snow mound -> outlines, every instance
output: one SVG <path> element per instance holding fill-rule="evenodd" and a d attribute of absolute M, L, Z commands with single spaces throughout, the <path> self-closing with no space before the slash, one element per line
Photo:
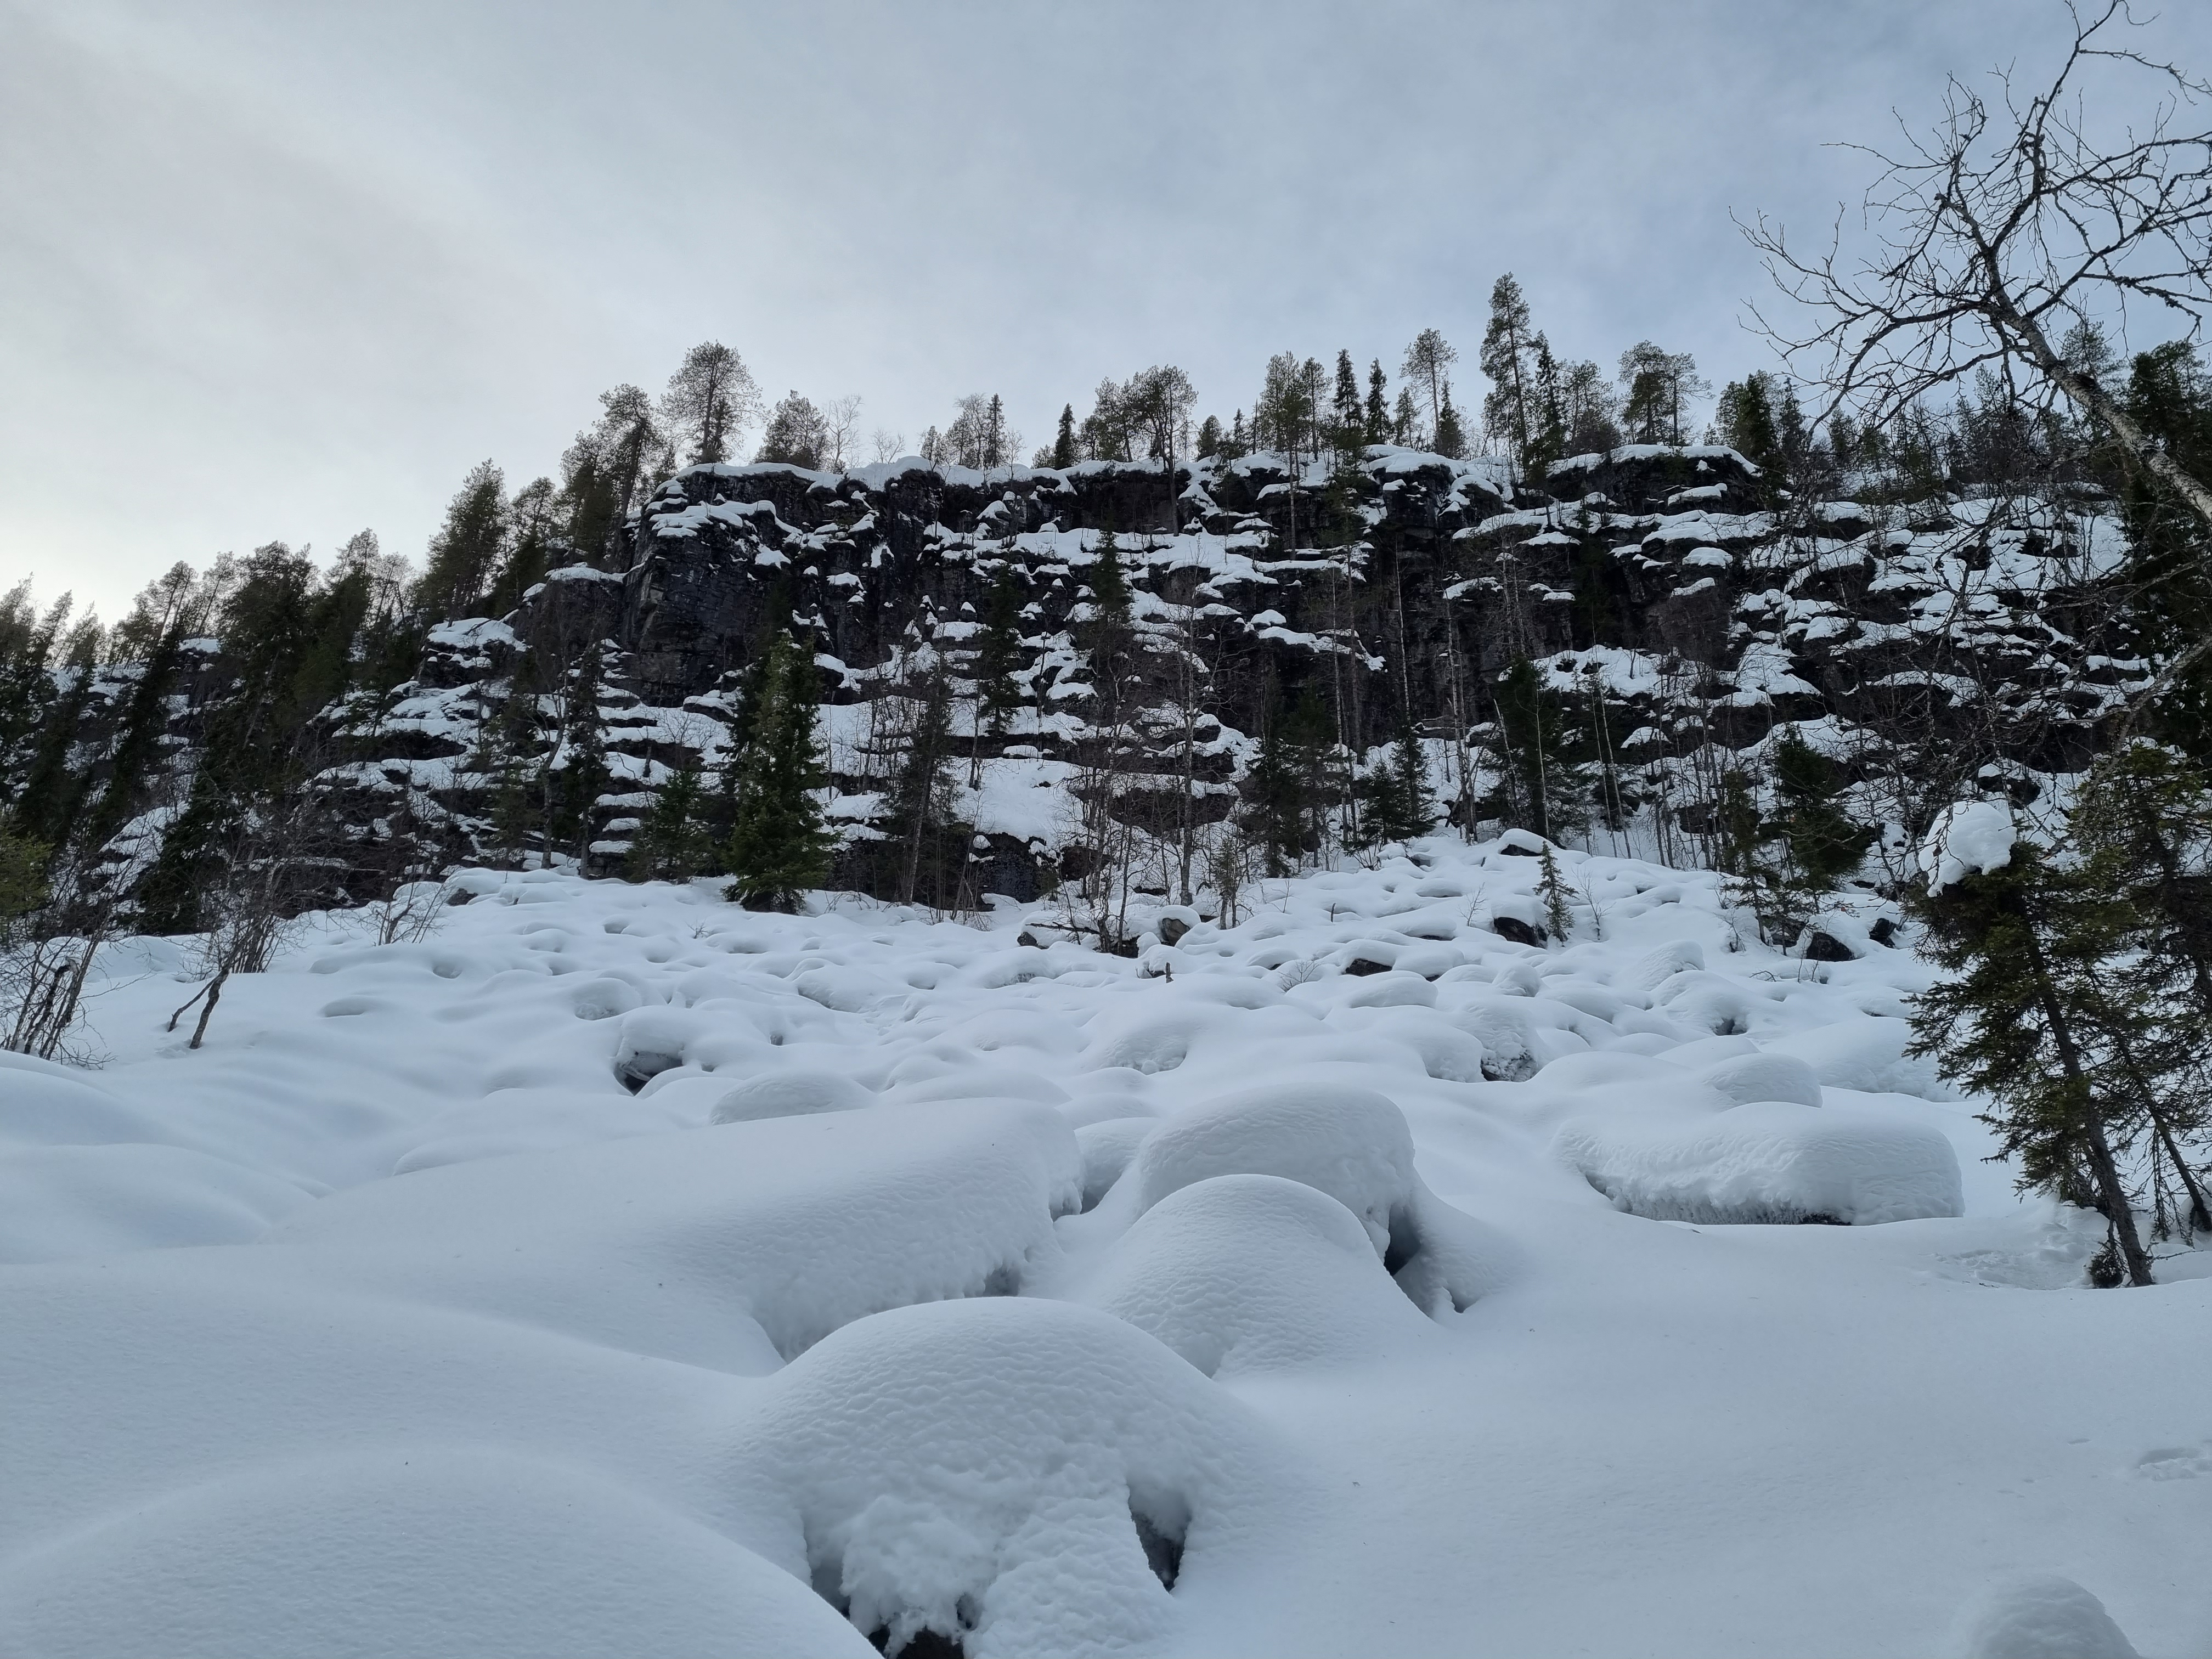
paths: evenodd
<path fill-rule="evenodd" d="M 1363 1224 L 1342 1204 L 1309 1185 L 1267 1175 L 1231 1175 L 1205 1180 L 1172 1193 L 1140 1218 L 1120 1242 L 1085 1299 L 1156 1337 L 1208 1376 L 1364 1360 L 1431 1328 L 1382 1269 Z"/>
<path fill-rule="evenodd" d="M 470 1654 L 485 1656 L 684 1654 L 870 1656 L 871 1649 L 809 1586 L 691 1519 L 603 1479 L 539 1460 L 431 1443 L 254 1468 L 169 1494 L 14 1563 L 0 1581 L 0 1651 L 103 1659 L 150 1656 Z"/>
<path fill-rule="evenodd" d="M 1133 1163 L 1136 1208 L 1141 1214 L 1182 1189 L 1224 1175 L 1268 1175 L 1302 1183 L 1333 1198 L 1358 1220 L 1385 1267 L 1415 1304 L 1435 1317 L 1463 1310 L 1500 1282 L 1505 1252 L 1485 1226 L 1435 1198 L 1413 1170 L 1413 1141 L 1404 1115 L 1392 1101 L 1370 1091 L 1333 1084 L 1270 1085 L 1213 1100 L 1161 1124 L 1141 1143 Z"/>
<path fill-rule="evenodd" d="M 1705 1068 L 1699 1074 L 1701 1080 L 1739 1105 L 1762 1101 L 1790 1102 L 1817 1109 L 1823 1104 L 1820 1080 L 1804 1060 L 1787 1054 L 1762 1052 L 1732 1057 Z"/>
<path fill-rule="evenodd" d="M 767 1403 L 744 1424 L 726 1467 L 733 1486 L 753 1508 L 764 1553 L 848 1607 L 852 1624 L 895 1652 L 924 1630 L 958 1643 L 971 1656 L 1148 1651 L 1166 1644 L 1180 1620 L 1170 1586 L 1218 1580 L 1252 1560 L 1298 1497 L 1294 1455 L 1259 1419 L 1151 1337 L 1092 1308 L 1026 1299 L 999 1299 L 902 1309 L 845 1328 L 776 1376 Z"/>
<path fill-rule="evenodd" d="M 1830 1024 L 1776 1038 L 1769 1046 L 1768 1054 L 1802 1059 L 1820 1083 L 1829 1087 L 1871 1093 L 1899 1093 L 1931 1100 L 1949 1100 L 1954 1093 L 1942 1083 L 1933 1060 L 1906 1055 L 1914 1035 L 1908 1022 L 1899 1018 L 1848 1015 Z"/>
<path fill-rule="evenodd" d="M 1072 1130 L 1048 1107 L 978 1102 L 774 1119 L 432 1169 L 333 1195 L 274 1231 L 269 1242 L 301 1253 L 319 1279 L 512 1318 L 644 1352 L 748 1373 L 769 1369 L 850 1321 L 906 1303 L 1009 1292 L 1058 1254 L 1052 1218 L 1079 1206 L 1081 1164 Z"/>
<path fill-rule="evenodd" d="M 28 1263 L 150 1248 L 245 1243 L 309 1200 L 310 1194 L 294 1184 L 202 1152 L 170 1146 L 140 1144 L 27 1147 L 0 1152 L 0 1263 Z"/>
<path fill-rule="evenodd" d="M 2033 1575 L 2006 1579 L 1993 1585 L 1961 1615 L 1956 1649 L 1960 1659 L 2136 1659 L 2136 1650 L 2094 1595 L 2068 1578 L 2053 1575 Z"/>
<path fill-rule="evenodd" d="M 797 1069 L 752 1077 L 726 1093 L 712 1110 L 711 1122 L 715 1125 L 859 1109 L 876 1104 L 874 1096 L 850 1078 L 819 1070 Z"/>
<path fill-rule="evenodd" d="M 1359 1219 L 1378 1253 L 1389 1248 L 1393 1212 L 1407 1203 L 1414 1184 L 1412 1139 L 1404 1115 L 1391 1100 L 1370 1091 L 1331 1085 L 1268 1086 L 1237 1093 L 1201 1105 L 1155 1127 L 1139 1150 L 1135 1162 L 1139 1210 L 1148 1209 L 1182 1187 L 1225 1174 L 1267 1174 L 1300 1182 L 1331 1196 Z"/>
<path fill-rule="evenodd" d="M 1620 1209 L 1645 1218 L 1709 1223 L 1825 1223 L 1862 1224 L 1963 1214 L 1961 1183 L 1955 1152 L 1940 1132 L 1898 1119 L 1836 1108 L 1817 1109 L 1796 1103 L 1765 1102 L 1741 1106 L 1693 1125 L 1641 1123 L 1625 1116 L 1567 1124 L 1555 1139 L 1555 1151 Z"/>

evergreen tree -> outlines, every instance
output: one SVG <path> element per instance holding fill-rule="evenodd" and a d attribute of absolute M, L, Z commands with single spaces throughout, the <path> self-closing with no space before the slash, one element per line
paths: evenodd
<path fill-rule="evenodd" d="M 1448 380 L 1444 384 L 1433 448 L 1436 453 L 1454 459 L 1465 458 L 1467 447 L 1459 416 L 1451 401 L 1450 385 Z"/>
<path fill-rule="evenodd" d="M 1338 451 L 1357 455 L 1365 441 L 1365 418 L 1354 366 L 1348 349 L 1340 349 L 1335 364 L 1333 410 L 1334 443 Z"/>
<path fill-rule="evenodd" d="M 1540 856 L 1540 872 L 1537 890 L 1542 900 L 1550 936 L 1564 944 L 1570 938 L 1572 924 L 1569 888 L 1560 871 L 1552 843 L 1547 839 L 1543 845 Z"/>
<path fill-rule="evenodd" d="M 1073 414 L 1071 404 L 1063 405 L 1051 452 L 1050 465 L 1053 468 L 1062 470 L 1073 466 L 1078 460 Z"/>
<path fill-rule="evenodd" d="M 667 427 L 681 445 L 686 465 L 723 462 L 730 457 L 744 428 L 758 417 L 762 395 L 738 354 L 717 342 L 705 342 L 691 348 L 669 383 L 660 407 Z"/>
<path fill-rule="evenodd" d="M 697 770 L 687 765 L 674 771 L 661 788 L 635 835 L 628 860 L 627 874 L 632 881 L 668 880 L 683 882 L 700 872 L 714 855 L 706 817 L 707 803 Z"/>
<path fill-rule="evenodd" d="M 1838 805 L 1847 786 L 1832 761 L 1807 744 L 1795 725 L 1784 727 L 1776 740 L 1772 775 L 1778 810 L 1768 828 L 1780 840 L 1788 859 L 1794 908 L 1807 910 L 1858 868 L 1875 831 L 1851 821 Z"/>
<path fill-rule="evenodd" d="M 886 801 L 894 837 L 888 850 L 896 860 L 894 890 L 901 902 L 927 903 L 940 908 L 957 908 L 960 872 L 965 862 L 969 832 L 953 818 L 947 765 L 951 757 L 951 695 L 942 671 L 932 673 L 915 708 L 899 767 L 894 775 Z"/>
<path fill-rule="evenodd" d="M 1431 403 L 1430 431 L 1433 434 L 1442 422 L 1444 384 L 1451 365 L 1458 360 L 1458 353 L 1436 328 L 1424 328 L 1405 350 L 1400 373 L 1408 389 L 1401 400 L 1401 414 L 1412 415 L 1415 406 L 1413 392 L 1415 388 Z M 1401 442 L 1414 441 L 1410 435 Z"/>
<path fill-rule="evenodd" d="M 1514 661 L 1495 686 L 1502 790 L 1486 805 L 1487 814 L 1559 842 L 1588 826 L 1589 792 L 1575 753 L 1576 746 L 1564 732 L 1557 695 L 1547 688 L 1534 662 L 1522 657 Z"/>
<path fill-rule="evenodd" d="M 983 716 L 981 727 L 994 738 L 1004 737 L 1014 712 L 1020 708 L 1024 695 L 1018 678 L 1022 645 L 1019 605 L 1010 570 L 1002 567 L 994 581 L 988 598 L 976 659 L 978 699 Z"/>
<path fill-rule="evenodd" d="M 2125 898 L 2133 912 L 2126 948 L 2108 963 L 2115 1001 L 2131 1014 L 2136 1025 L 2115 1045 L 2140 1108 L 2150 1122 L 2154 1208 L 2160 1233 L 2171 1230 L 2176 1209 L 2185 1231 L 2212 1230 L 2212 1203 L 2189 1152 L 2212 1127 L 2207 1031 L 2212 1029 L 2212 779 L 2184 753 L 2138 739 L 2098 760 L 2078 795 L 2070 824 L 2089 879 L 2107 893 Z M 2167 1176 L 2180 1188 L 2180 1203 L 2172 1203 Z"/>
<path fill-rule="evenodd" d="M 1533 398 L 1529 447 L 1524 464 L 1525 475 L 1540 490 L 1547 485 L 1552 464 L 1567 454 L 1567 436 L 1560 372 L 1546 337 L 1540 331 L 1534 337 Z"/>
<path fill-rule="evenodd" d="M 509 532 L 503 473 L 488 459 L 471 470 L 448 506 L 443 525 L 432 539 L 427 567 L 416 591 L 416 604 L 433 618 L 441 620 L 472 615 L 505 560 Z"/>
<path fill-rule="evenodd" d="M 1408 447 L 1417 444 L 1419 435 L 1417 410 L 1411 390 L 1401 386 L 1395 404 L 1389 441 L 1395 444 Z"/>
<path fill-rule="evenodd" d="M 735 818 L 726 857 L 732 898 L 750 908 L 789 910 L 802 892 L 826 881 L 836 838 L 825 827 L 816 793 L 829 781 L 817 739 L 818 684 L 811 658 L 780 629 L 769 641 L 748 745 L 736 757 Z"/>
<path fill-rule="evenodd" d="M 571 842 L 580 872 L 590 876 L 589 848 L 598 804 L 609 780 L 605 748 L 604 717 L 599 701 L 602 666 L 600 645 L 595 641 L 587 645 L 567 675 L 566 708 L 556 771 L 559 786 L 558 826 Z"/>
<path fill-rule="evenodd" d="M 1529 307 L 1516 279 L 1509 272 L 1496 280 L 1490 300 L 1490 313 L 1479 357 L 1480 365 L 1494 386 L 1483 404 L 1486 426 L 1512 461 L 1526 470 L 1535 424 L 1534 374 L 1534 338 Z"/>
<path fill-rule="evenodd" d="M 829 439 L 827 423 L 812 402 L 793 390 L 775 405 L 769 416 L 755 459 L 757 463 L 779 463 L 818 471 L 824 464 Z M 952 459 L 933 427 L 925 444 L 925 458 L 935 464 Z M 933 446 L 940 453 L 933 456 L 928 452 Z"/>
<path fill-rule="evenodd" d="M 1358 781 L 1359 842 L 1368 847 L 1407 841 L 1426 833 L 1434 823 L 1435 813 L 1419 734 L 1409 716 L 1401 712 L 1399 726 L 1383 764 Z"/>
<path fill-rule="evenodd" d="M 2117 994 L 2110 968 L 2128 933 L 2127 907 L 2082 865 L 2062 866 L 2031 842 L 2019 840 L 1998 867 L 1972 872 L 1914 902 L 1928 933 L 1923 949 L 1948 974 L 1914 999 L 1912 1054 L 1936 1058 L 1942 1075 L 1993 1103 L 1981 1118 L 1997 1132 L 2003 1153 L 2021 1163 L 2020 1185 L 2100 1210 L 2108 1223 L 2108 1250 L 2094 1268 L 2100 1282 L 2148 1285 L 2153 1276 L 2119 1162 L 2140 1128 L 2140 1115 L 2100 1073 L 2096 1034 L 2130 1031 L 2136 1020 Z"/>
<path fill-rule="evenodd" d="M 1209 459 L 1223 453 L 1227 439 L 1218 416 L 1208 416 L 1201 422 L 1194 441 L 1194 453 L 1197 459 Z"/>
<path fill-rule="evenodd" d="M 1393 428 L 1387 396 L 1387 380 L 1378 358 L 1371 362 L 1368 381 L 1368 390 L 1363 412 L 1364 441 L 1370 444 L 1381 444 L 1393 441 Z"/>

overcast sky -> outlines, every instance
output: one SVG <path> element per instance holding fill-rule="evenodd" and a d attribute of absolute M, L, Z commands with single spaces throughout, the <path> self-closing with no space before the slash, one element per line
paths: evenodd
<path fill-rule="evenodd" d="M 1637 339 L 1693 353 L 1715 384 L 1768 362 L 1738 319 L 1764 280 L 1729 219 L 1763 210 L 1813 230 L 1866 182 L 1863 162 L 1825 143 L 1883 137 L 1892 110 L 1930 111 L 1945 71 L 2047 63 L 2057 0 L 1754 0 L 1337 4 L 633 4 L 0 0 L 0 582 L 33 574 L 42 599 L 70 586 L 113 619 L 137 586 L 167 565 L 281 539 L 326 552 L 363 526 L 416 559 L 464 472 L 489 455 L 518 483 L 547 471 L 612 384 L 662 385 L 688 344 L 715 337 L 739 350 L 768 394 L 861 395 L 864 423 L 917 437 L 964 392 L 999 391 L 1032 447 L 1103 377 L 1172 361 L 1191 373 L 1204 413 L 1248 406 L 1271 352 L 1384 360 L 1431 324 L 1462 348 L 1462 404 L 1485 389 L 1473 362 L 1493 279 L 1515 271 L 1558 350 L 1611 365 Z M 2147 38 L 2199 70 L 2212 69 L 2212 7 L 2176 8 Z"/>

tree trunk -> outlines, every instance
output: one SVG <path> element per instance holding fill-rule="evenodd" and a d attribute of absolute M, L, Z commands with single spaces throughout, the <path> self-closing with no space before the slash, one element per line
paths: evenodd
<path fill-rule="evenodd" d="M 2106 1215 L 2118 1238 L 2130 1285 L 2147 1286 L 2154 1282 L 2101 1116 L 2097 1112 L 2093 1094 L 2070 1025 L 2059 1002 L 2033 920 L 2022 914 L 2023 931 L 2038 997 L 2056 1043 L 2067 1081 L 2073 1086 L 2077 1104 L 2077 1136 L 2088 1158 Z"/>

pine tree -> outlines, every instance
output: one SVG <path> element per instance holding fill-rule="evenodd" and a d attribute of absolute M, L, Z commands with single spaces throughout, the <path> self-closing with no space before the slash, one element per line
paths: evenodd
<path fill-rule="evenodd" d="M 2033 842 L 2020 839 L 2002 866 L 1967 874 L 1913 906 L 1928 930 L 1923 950 L 1948 975 L 1914 999 L 1912 1054 L 1936 1057 L 1942 1075 L 1994 1103 L 1981 1119 L 1997 1132 L 2003 1153 L 2020 1161 L 2020 1185 L 2098 1209 L 2108 1221 L 2108 1252 L 2095 1271 L 2100 1282 L 2147 1285 L 2154 1281 L 2119 1159 L 2141 1126 L 2140 1115 L 2100 1077 L 2095 1034 L 2130 1031 L 2134 1014 L 2116 995 L 2109 965 L 2127 934 L 2127 906 L 2103 890 L 2094 871 L 2055 861 Z"/>
<path fill-rule="evenodd" d="M 1486 423 L 1509 457 L 1526 470 L 1534 429 L 1534 341 L 1529 306 L 1516 279 L 1509 272 L 1496 280 L 1490 300 L 1490 315 L 1479 356 L 1480 366 L 1495 387 L 1484 402 Z"/>
<path fill-rule="evenodd" d="M 1051 452 L 1050 465 L 1054 469 L 1063 470 L 1073 466 L 1078 459 L 1073 416 L 1072 404 L 1064 404 Z"/>
<path fill-rule="evenodd" d="M 1393 406 L 1390 442 L 1403 447 L 1412 447 L 1417 444 L 1420 435 L 1417 409 L 1410 389 L 1401 386 Z"/>
<path fill-rule="evenodd" d="M 1371 362 L 1364 416 L 1365 441 L 1372 445 L 1393 442 L 1393 428 L 1387 397 L 1387 380 L 1377 358 Z"/>
<path fill-rule="evenodd" d="M 665 421 L 682 443 L 687 465 L 726 461 L 745 427 L 758 416 L 762 394 L 738 354 L 717 342 L 707 342 L 692 347 L 671 380 L 661 404 Z"/>
<path fill-rule="evenodd" d="M 817 740 L 818 688 L 813 663 L 784 631 L 779 630 L 769 638 L 749 742 L 736 758 L 735 817 L 726 856 L 732 898 L 750 908 L 789 910 L 804 890 L 820 886 L 828 876 L 835 838 L 826 828 L 816 793 L 829 781 Z"/>
<path fill-rule="evenodd" d="M 489 459 L 473 468 L 449 503 L 444 522 L 432 540 L 427 568 L 415 591 L 416 605 L 434 619 L 441 620 L 472 615 L 505 560 L 510 531 L 502 471 Z"/>
<path fill-rule="evenodd" d="M 1400 410 L 1402 423 L 1408 427 L 1408 434 L 1397 441 L 1413 442 L 1410 429 L 1413 422 L 1402 417 L 1414 416 L 1413 388 L 1418 388 L 1431 404 L 1431 432 L 1435 432 L 1441 425 L 1443 400 L 1443 387 L 1450 366 L 1458 360 L 1458 353 L 1437 330 L 1425 327 L 1405 349 L 1400 373 L 1408 389 L 1401 394 Z"/>

